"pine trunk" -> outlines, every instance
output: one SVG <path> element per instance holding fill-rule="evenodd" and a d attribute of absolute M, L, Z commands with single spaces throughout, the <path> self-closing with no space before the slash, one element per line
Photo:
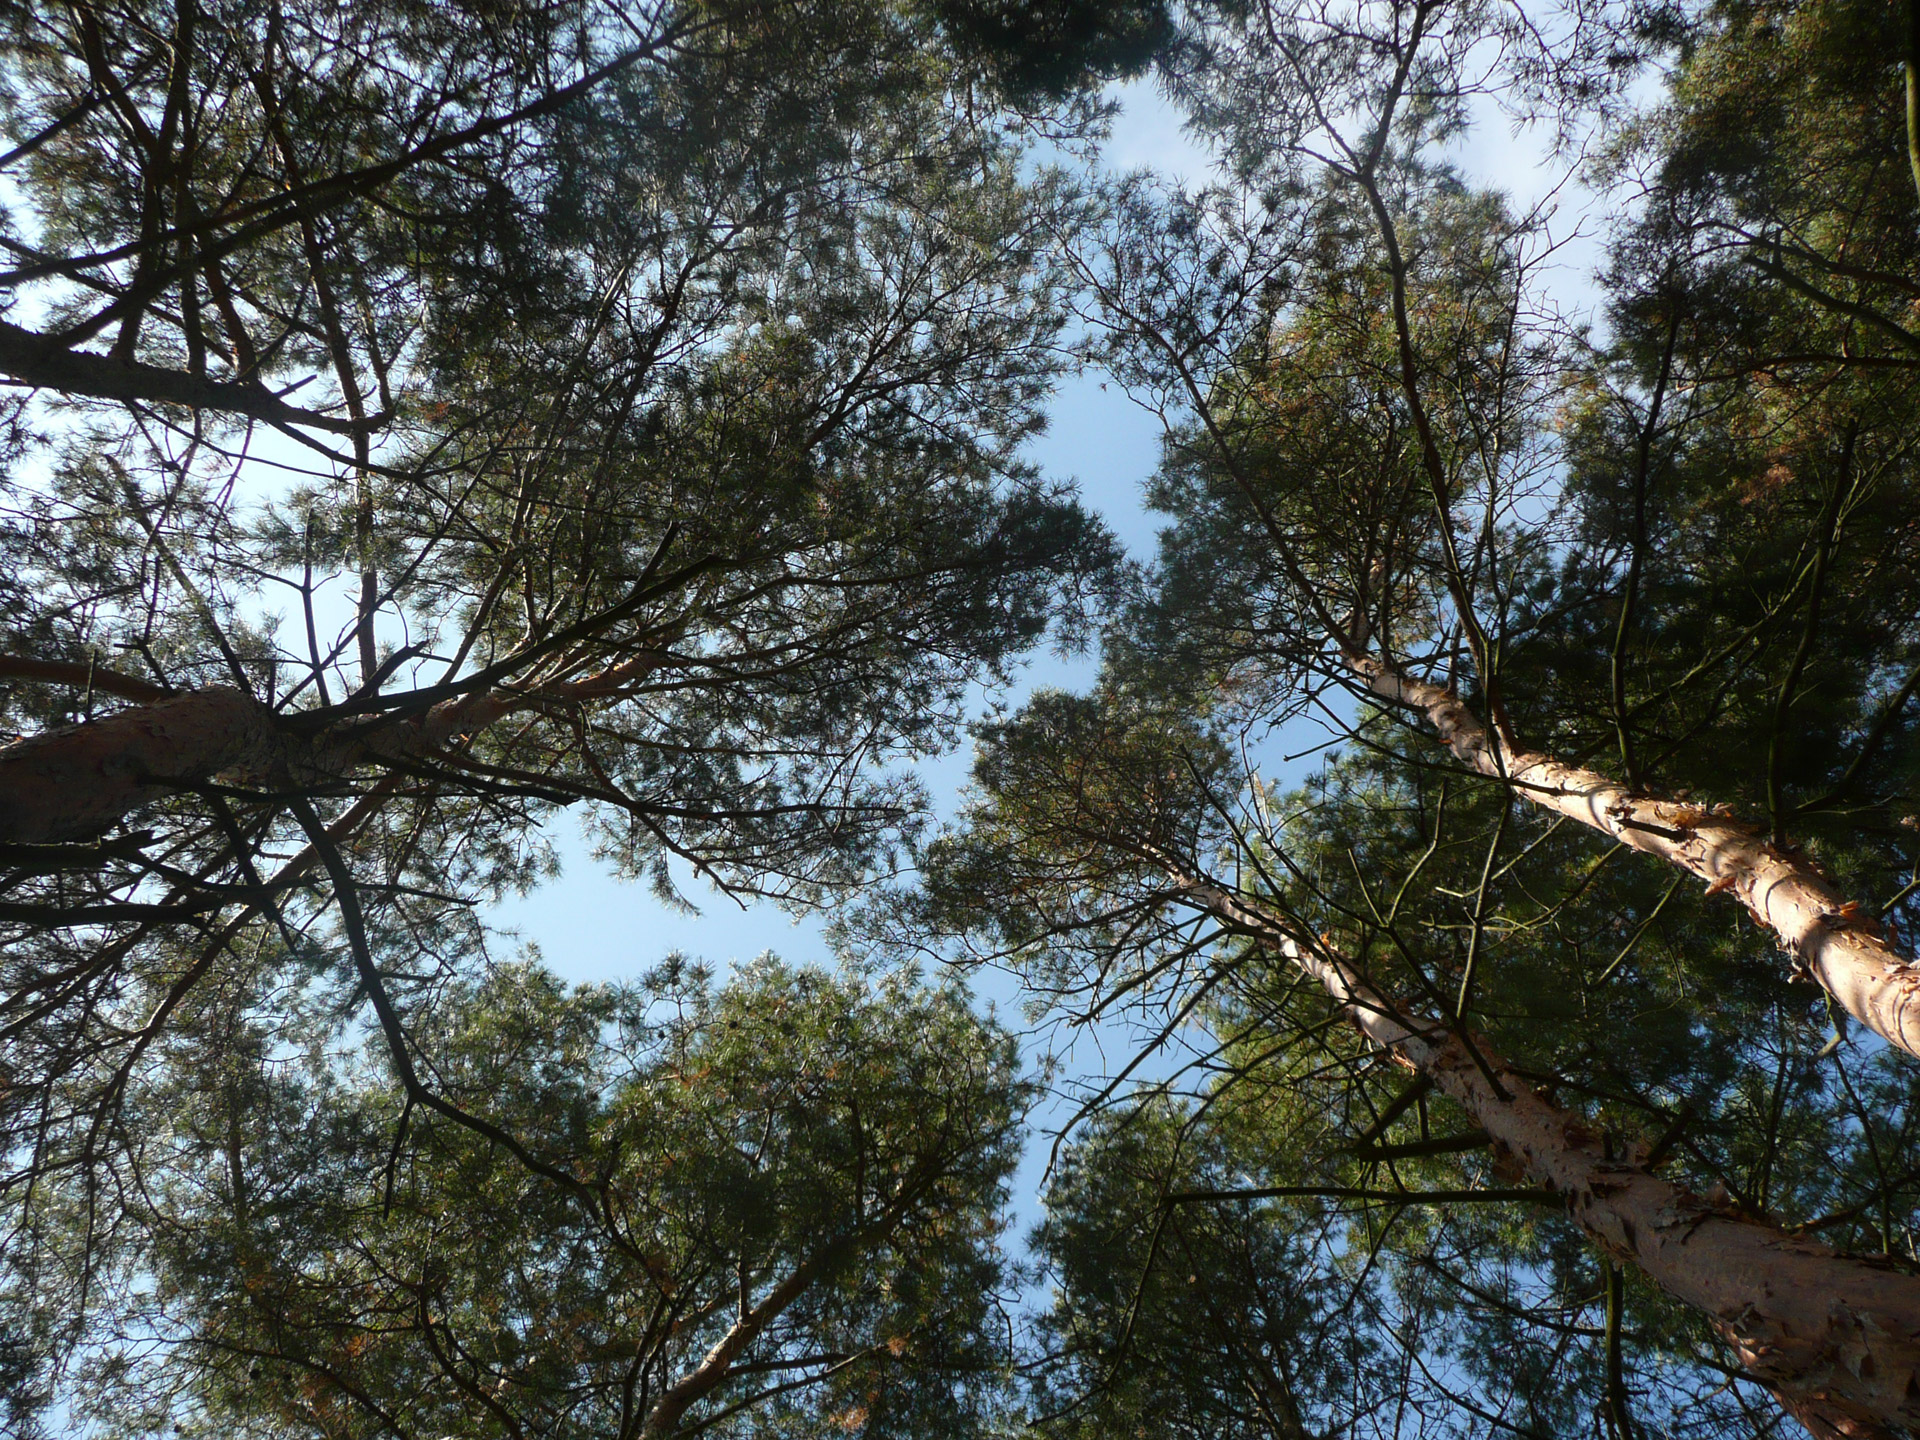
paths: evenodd
<path fill-rule="evenodd" d="M 128 813 L 167 794 L 212 782 L 295 793 L 338 783 L 366 764 L 382 759 L 429 763 L 441 748 L 536 703 L 586 702 L 616 697 L 624 688 L 642 681 L 667 659 L 661 651 L 649 650 L 595 675 L 525 690 L 492 688 L 446 698 L 410 716 L 350 714 L 316 728 L 312 711 L 289 718 L 235 687 L 210 687 L 126 709 L 100 719 L 52 730 L 0 748 L 0 843 L 47 844 L 96 837 Z"/>
<path fill-rule="evenodd" d="M 1321 983 L 1363 1032 L 1459 1104 L 1514 1166 L 1564 1200 L 1571 1218 L 1611 1256 L 1636 1265 L 1666 1293 L 1705 1315 L 1751 1377 L 1771 1390 L 1818 1440 L 1864 1440 L 1920 1425 L 1920 1278 L 1830 1248 L 1704 1199 L 1653 1174 L 1634 1154 L 1616 1155 L 1574 1115 L 1551 1104 L 1479 1042 L 1480 1064 L 1459 1035 L 1399 1010 L 1319 942 L 1302 943 L 1287 923 L 1244 898 L 1187 877 L 1178 877 L 1188 902 L 1280 952 Z"/>
<path fill-rule="evenodd" d="M 1920 1056 L 1920 969 L 1895 950 L 1872 915 L 1838 893 L 1806 855 L 1776 847 L 1753 827 L 1699 807 L 1635 794 L 1604 775 L 1505 743 L 1447 689 L 1410 678 L 1378 657 L 1347 661 L 1376 696 L 1423 713 L 1455 756 L 1481 773 L 1507 782 L 1518 797 L 1598 830 L 1639 851 L 1657 856 L 1705 881 L 1711 893 L 1729 893 L 1743 903 L 1758 923 L 1772 932 L 1802 970 L 1858 1020 L 1900 1050 Z"/>

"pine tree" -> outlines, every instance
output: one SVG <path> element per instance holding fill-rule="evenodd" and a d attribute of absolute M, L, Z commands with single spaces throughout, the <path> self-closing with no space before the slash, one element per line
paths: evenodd
<path fill-rule="evenodd" d="M 665 1436 L 690 1432 L 806 1434 L 836 1423 L 877 1435 L 974 1435 L 994 1413 L 1007 1360 L 992 1301 L 1009 1281 L 993 1239 L 1025 1098 L 1010 1037 L 972 1015 L 967 996 L 897 976 L 874 984 L 761 961 L 722 987 L 680 957 L 630 987 L 569 989 L 533 967 L 509 967 L 454 988 L 416 1038 L 445 1091 L 566 1164 L 575 1186 L 549 1184 L 503 1148 L 402 1099 L 377 1044 L 344 1067 L 326 1043 L 276 1063 L 272 1058 L 325 1035 L 294 1025 L 274 1035 L 237 993 L 203 1006 L 174 1029 L 167 1077 L 134 1099 L 144 1180 L 91 1258 L 95 1294 L 75 1365 L 77 1408 L 115 1434 Z"/>
<path fill-rule="evenodd" d="M 1352 32 L 1280 6 L 1221 22 L 1185 86 L 1197 125 L 1218 136 L 1241 188 L 1161 199 L 1139 188 L 1115 196 L 1109 242 L 1084 266 L 1112 327 L 1111 359 L 1125 378 L 1189 416 L 1173 439 L 1169 505 L 1229 511 L 1245 556 L 1204 561 L 1229 576 L 1229 604 L 1265 603 L 1265 613 L 1207 614 L 1176 649 L 1217 638 L 1239 651 L 1235 683 L 1333 689 L 1424 723 L 1457 760 L 1541 806 L 1689 873 L 1744 906 L 1849 1013 L 1904 1050 L 1920 1045 L 1910 960 L 1852 883 L 1898 890 L 1911 865 L 1897 794 L 1856 794 L 1913 692 L 1907 367 L 1778 356 L 1764 364 L 1726 344 L 1712 296 L 1692 293 L 1688 253 L 1654 251 L 1646 229 L 1623 236 L 1611 293 L 1622 318 L 1619 354 L 1592 358 L 1541 318 L 1533 224 L 1466 190 L 1431 154 L 1456 131 L 1480 82 L 1468 56 L 1481 40 L 1513 46 L 1508 95 L 1539 87 L 1565 105 L 1603 88 L 1578 32 L 1551 58 L 1471 7 L 1374 6 Z M 1691 592 L 1718 617 L 1681 640 L 1660 611 L 1673 570 L 1689 566 Z M 1563 443 L 1569 373 L 1595 422 L 1588 448 Z M 1554 650 L 1576 683 L 1528 688 L 1527 667 Z M 1751 599 L 1702 567 L 1706 555 L 1739 562 L 1759 593 Z M 1568 637 L 1599 634 L 1609 650 L 1570 664 Z M 1784 331 L 1807 309 L 1795 287 L 1777 283 Z M 1735 771 L 1714 725 L 1749 735 Z M 1715 783 L 1696 785 L 1687 747 L 1710 759 Z M 1581 467 L 1567 491 L 1552 479 L 1564 462 Z M 1586 682 L 1596 661 L 1607 668 L 1603 697 Z M 1604 742 L 1623 773 L 1594 768 Z M 1532 512 L 1564 504 L 1565 527 Z M 1558 588 L 1542 588 L 1541 571 L 1564 569 Z"/>
<path fill-rule="evenodd" d="M 1065 275 L 1053 241 L 1078 213 L 1067 179 L 1029 161 L 1036 122 L 1076 136 L 1093 112 L 1074 97 L 1003 111 L 1021 31 L 975 35 L 952 6 L 911 4 L 149 5 L 5 8 L 7 205 L 0 371 L 11 380 L 0 523 L 0 724 L 0 1104 L 7 1269 L 0 1282 L 9 1401 L 30 1409 L 88 1317 L 92 1270 L 117 1241 L 134 1273 L 152 1273 L 131 1200 L 166 1169 L 143 1119 L 189 1066 L 269 1090 L 281 1049 L 376 1041 L 386 1061 L 349 1108 L 400 1153 L 420 1123 L 522 1173 L 546 1215 L 589 1196 L 565 1138 L 437 1069 L 436 1038 L 493 962 L 483 907 L 553 870 L 547 822 L 579 806 L 600 855 L 678 904 L 686 876 L 802 909 L 847 893 L 918 825 L 924 799 L 904 764 L 951 744 L 975 689 L 1108 584 L 1113 548 L 1097 521 L 1017 459 L 1055 369 Z M 1098 66 L 1136 63 L 1099 24 L 1069 36 Z M 277 1164 L 271 1130 L 242 1128 L 241 1165 Z M 373 1244 L 295 1210 L 317 1246 Z M 434 1203 L 455 1212 L 461 1168 L 448 1159 Z M 423 1374 L 431 1322 L 396 1364 Z"/>
<path fill-rule="evenodd" d="M 1030 987 L 1082 1018 L 1159 1023 L 1160 1042 L 1201 1021 L 1209 1035 L 1190 1068 L 1201 1102 L 1151 1189 L 1114 1215 L 1075 1211 L 1075 1223 L 1158 1233 L 1189 1205 L 1318 1199 L 1317 1214 L 1268 1216 L 1282 1230 L 1263 1245 L 1387 1255 L 1392 1279 L 1434 1290 L 1433 1253 L 1487 1226 L 1437 1288 L 1470 1312 L 1493 1289 L 1485 1273 L 1534 1269 L 1553 1304 L 1509 1307 L 1526 1327 L 1553 1328 L 1547 1309 L 1591 1311 L 1607 1299 L 1591 1282 L 1625 1264 L 1649 1292 L 1631 1365 L 1674 1425 L 1726 1424 L 1726 1375 L 1763 1386 L 1818 1436 L 1891 1434 L 1915 1423 L 1906 1385 L 1920 1363 L 1920 1287 L 1901 1236 L 1916 1199 L 1912 1088 L 1905 1057 L 1885 1049 L 1849 1058 L 1819 1046 L 1804 1005 L 1752 963 L 1705 905 L 1679 906 L 1504 799 L 1453 795 L 1454 778 L 1396 779 L 1405 749 L 1337 767 L 1301 797 L 1250 792 L 1233 744 L 1139 693 L 1112 686 L 1090 697 L 1046 696 L 985 735 L 967 822 L 926 853 L 931 889 L 911 918 L 916 933 L 971 932 L 976 951 L 1019 966 Z M 1485 1370 L 1452 1390 L 1429 1377 L 1427 1408 L 1577 1403 L 1628 1411 L 1624 1362 L 1596 1361 L 1544 1379 Z M 1343 1424 L 1339 1385 L 1379 1391 L 1394 1354 L 1444 1376 L 1446 1300 L 1402 1301 L 1415 1339 L 1354 1321 L 1348 1350 L 1375 1354 L 1376 1374 L 1323 1376 L 1315 1426 Z M 1124 1112 L 1086 1144 L 1153 1120 L 1111 1086 L 1091 1104 Z M 1410 1212 L 1438 1216 L 1390 1239 L 1376 1227 Z M 1226 1145 L 1211 1184 L 1180 1173 Z M 1127 1369 L 1127 1346 L 1110 1330 L 1104 1366 Z M 1864 1257 L 1812 1237 L 1851 1238 Z M 1617 1299 L 1606 1349 L 1620 1350 Z M 1134 1276 L 1157 1263 L 1135 1250 Z"/>

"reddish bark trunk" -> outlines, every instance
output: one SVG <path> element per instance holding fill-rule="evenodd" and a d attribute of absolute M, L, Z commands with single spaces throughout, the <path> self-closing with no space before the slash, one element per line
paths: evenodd
<path fill-rule="evenodd" d="M 903 1219 L 909 1207 L 909 1193 L 917 1188 L 911 1176 L 891 1205 L 855 1233 L 827 1240 L 735 1323 L 691 1372 L 669 1385 L 648 1414 L 638 1440 L 667 1440 L 676 1433 L 688 1410 L 732 1375 L 734 1365 L 758 1337 L 810 1288 L 824 1280 L 862 1248 L 884 1238 Z"/>
<path fill-rule="evenodd" d="M 180 783 L 202 783 L 231 768 L 270 759 L 278 741 L 268 711 L 238 689 L 214 687 L 34 736 L 0 749 L 0 842 L 51 843 L 95 836 L 131 810 L 163 796 Z"/>
<path fill-rule="evenodd" d="M 1819 1440 L 1863 1440 L 1920 1424 L 1920 1278 L 1852 1256 L 1719 1206 L 1657 1177 L 1632 1154 L 1617 1156 L 1574 1115 L 1549 1103 L 1480 1042 L 1476 1046 L 1498 1088 L 1457 1035 L 1400 1011 L 1321 943 L 1302 944 L 1287 925 L 1256 904 L 1203 882 L 1180 877 L 1189 900 L 1241 932 L 1256 935 L 1320 982 L 1368 1037 L 1393 1053 L 1463 1107 L 1518 1169 L 1565 1200 L 1570 1217 L 1609 1253 L 1637 1266 L 1669 1295 L 1706 1315 L 1751 1377 L 1771 1389 Z"/>

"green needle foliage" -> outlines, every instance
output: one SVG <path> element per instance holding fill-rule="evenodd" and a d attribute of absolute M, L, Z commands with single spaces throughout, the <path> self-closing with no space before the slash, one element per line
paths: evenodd
<path fill-rule="evenodd" d="M 1254 1199 L 1225 1203 L 1179 1198 L 1242 1184 L 1242 1164 L 1217 1126 L 1196 1124 L 1193 1114 L 1163 1103 L 1095 1122 L 1060 1165 L 1035 1242 L 1058 1277 L 1057 1300 L 1040 1330 L 1050 1354 L 1035 1421 L 1043 1433 L 1065 1436 L 1299 1437 L 1330 1432 L 1326 1417 L 1345 1416 L 1342 1433 L 1375 1408 L 1393 1409 L 1391 1378 L 1381 1367 L 1365 1311 L 1377 1286 L 1328 1247 L 1344 1230 L 1330 1205 L 1299 1199 Z"/>
<path fill-rule="evenodd" d="M 263 1028 L 234 997 L 179 1026 L 167 1079 L 129 1102 L 141 1125 L 144 1181 L 90 1257 L 97 1319 L 82 1339 L 77 1402 L 109 1434 L 314 1436 L 816 1434 L 826 1427 L 897 1436 L 978 1434 L 994 1410 L 1008 1360 L 999 1308 L 1010 1280 L 995 1235 L 1026 1096 L 1010 1037 L 972 1016 L 966 995 L 897 977 L 870 984 L 762 961 L 722 987 L 678 959 L 632 988 L 568 990 L 535 968 L 511 967 L 452 991 L 414 1033 L 446 1096 L 486 1112 L 579 1181 L 573 1189 L 534 1175 L 500 1147 L 399 1101 L 377 1046 L 356 1056 Z"/>
<path fill-rule="evenodd" d="M 968 823 L 927 852 L 931 884 L 916 929 L 971 932 L 976 953 L 1013 966 L 1052 1007 L 1187 1047 L 1185 1070 L 1141 1094 L 1111 1088 L 1092 1097 L 1088 1130 L 1060 1163 L 1036 1242 L 1059 1288 L 1041 1333 L 1052 1359 L 1034 1403 L 1065 1433 L 1288 1434 L 1475 1435 L 1490 1414 L 1540 1436 L 1578 1433 L 1609 1410 L 1616 1368 L 1637 1423 L 1657 1434 L 1745 1433 L 1771 1402 L 1740 1379 L 1709 1321 L 1629 1274 L 1622 1320 L 1607 1321 L 1611 1260 L 1453 1103 L 1359 1036 L 1317 983 L 1194 898 L 1195 883 L 1276 907 L 1300 933 L 1338 936 L 1343 955 L 1381 991 L 1428 1015 L 1468 1014 L 1474 1036 L 1620 1157 L 1729 1208 L 1908 1266 L 1920 1151 L 1911 1065 L 1894 1051 L 1826 1045 L 1831 1023 L 1818 996 L 1755 959 L 1751 928 L 1702 898 L 1482 789 L 1419 767 L 1382 726 L 1377 755 L 1338 761 L 1294 796 L 1248 787 L 1230 750 L 1201 730 L 1111 688 L 1088 698 L 1046 695 L 985 736 Z"/>
<path fill-rule="evenodd" d="M 827 902 L 889 863 L 925 807 L 906 762 L 953 744 L 972 694 L 1106 587 L 1114 551 L 1098 521 L 1016 459 L 1055 369 L 1065 276 L 1056 241 L 1079 213 L 1070 182 L 1028 161 L 1029 127 L 973 102 L 989 71 L 915 6 L 567 3 L 529 8 L 445 5 L 8 7 L 0 37 L 11 139 L 0 367 L 19 387 L 0 514 L 0 707 L 19 734 L 0 784 L 0 1032 L 6 1047 L 1 1183 L 26 1231 L 56 1172 L 138 1169 L 128 1103 L 203 987 L 237 986 L 271 1014 L 279 988 L 330 969 L 342 1024 L 377 1023 L 414 1102 L 436 1087 L 410 1027 L 437 987 L 470 983 L 487 956 L 476 907 L 552 872 L 543 824 L 577 804 L 602 855 L 674 904 L 686 875 L 802 908 Z"/>

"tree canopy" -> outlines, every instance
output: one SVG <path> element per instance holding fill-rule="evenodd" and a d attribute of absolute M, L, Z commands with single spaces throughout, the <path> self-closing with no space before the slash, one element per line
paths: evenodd
<path fill-rule="evenodd" d="M 301 6 L 179 2 L 5 10 L 5 471 L 0 523 L 0 1082 L 0 1390 L 15 1428 L 80 1416 L 114 1434 L 681 1436 L 702 1433 L 1233 1437 L 1920 1434 L 1920 969 L 1920 484 L 1914 307 L 1920 290 L 1920 11 L 1849 0 L 1552 8 L 1454 0 L 1217 0 L 1112 6 L 947 0 Z M 502 951 L 486 907 L 553 872 L 552 820 L 571 808 L 606 861 L 676 904 L 696 885 L 834 914 L 839 975 L 764 959 L 721 982 L 684 957 L 636 956 L 631 984 L 579 988 Z M 1127 561 L 1098 518 L 1021 458 L 1070 364 L 1096 365 L 1167 422 L 1146 504 L 1166 518 L 1155 555 Z M 1595 316 L 1564 315 L 1554 271 L 1562 221 L 1475 181 L 1459 157 L 1501 119 L 1529 123 L 1610 207 Z M 1150 75 L 1218 164 L 1197 186 L 1091 168 L 1112 81 Z M 1036 1019 L 1134 1046 L 1101 1075 L 1066 1075 L 920 966 L 1007 968 Z M 1004 1238 L 1008 1184 L 1042 1075 L 1073 1094 L 1026 1259 Z M 1044 639 L 1100 642 L 1098 681 L 980 716 Z M 911 767 L 973 735 L 976 765 L 960 813 L 935 818 Z"/>
<path fill-rule="evenodd" d="M 1047 237 L 1072 202 L 1059 175 L 1024 171 L 1018 128 L 967 107 L 972 61 L 927 48 L 936 34 L 916 11 L 854 7 L 208 9 L 12 15 L 15 314 L 42 317 L 17 335 L 15 457 L 3 530 L 9 721 L 24 737 L 1 760 L 10 1182 L 111 1162 L 144 1058 L 203 987 L 254 986 L 289 966 L 330 966 L 344 1017 L 369 1007 L 410 1095 L 430 1103 L 409 1052 L 411 1016 L 485 947 L 471 907 L 538 878 L 551 862 L 537 825 L 558 807 L 585 803 L 605 854 L 671 898 L 675 862 L 731 890 L 813 905 L 860 880 L 911 830 L 922 802 L 897 762 L 950 744 L 970 690 L 1103 584 L 1112 556 L 1098 523 L 1015 461 L 1053 368 L 1062 279 Z"/>
<path fill-rule="evenodd" d="M 879 1435 L 976 1434 L 1004 1361 L 995 1310 L 1008 1285 L 993 1237 L 1024 1095 L 1010 1038 L 972 1016 L 962 995 L 894 980 L 870 987 L 764 963 L 722 988 L 678 958 L 631 990 L 569 991 L 535 969 L 507 968 L 454 994 L 417 1041 L 446 1091 L 566 1164 L 579 1185 L 553 1185 L 472 1131 L 411 1110 L 375 1051 L 347 1069 L 323 1054 L 263 1068 L 273 1038 L 228 1008 L 178 1040 L 173 1083 L 142 1105 L 145 1186 L 96 1257 L 96 1284 L 117 1298 L 115 1326 L 83 1338 L 82 1396 L 109 1433 L 258 1434 L 506 1434 L 662 1436 L 685 1432 L 807 1434 L 833 1422 Z"/>

